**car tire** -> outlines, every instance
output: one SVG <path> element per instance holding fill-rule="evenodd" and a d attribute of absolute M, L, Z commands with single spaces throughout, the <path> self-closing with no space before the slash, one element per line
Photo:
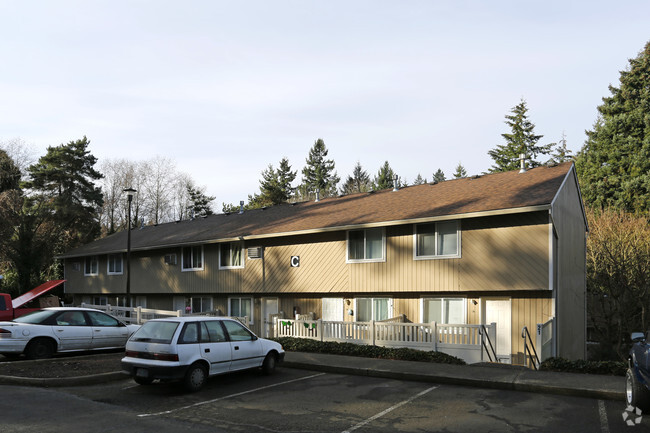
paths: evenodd
<path fill-rule="evenodd" d="M 135 382 L 140 385 L 144 385 L 144 386 L 152 384 L 152 383 L 154 379 L 152 378 L 147 378 L 135 376 L 134 379 Z"/>
<path fill-rule="evenodd" d="M 276 365 L 277 360 L 275 354 L 271 353 L 269 353 L 265 358 L 262 365 L 262 370 L 263 374 L 268 375 L 274 373 Z"/>
<path fill-rule="evenodd" d="M 637 407 L 645 412 L 650 408 L 650 400 L 648 391 L 638 380 L 634 371 L 630 367 L 626 373 L 626 401 L 629 406 Z"/>
<path fill-rule="evenodd" d="M 27 358 L 32 359 L 42 359 L 51 358 L 55 351 L 55 347 L 52 341 L 45 339 L 40 338 L 31 341 L 26 347 L 25 352 Z"/>
<path fill-rule="evenodd" d="M 201 389 L 204 385 L 207 379 L 207 372 L 205 367 L 199 363 L 191 364 L 186 373 L 183 381 L 183 385 L 186 390 L 191 392 L 195 392 Z"/>

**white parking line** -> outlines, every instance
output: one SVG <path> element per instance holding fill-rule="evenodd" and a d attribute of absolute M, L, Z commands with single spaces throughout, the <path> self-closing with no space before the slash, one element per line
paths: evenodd
<path fill-rule="evenodd" d="M 327 373 L 320 373 L 313 375 L 291 380 L 254 389 L 249 390 L 234 394 L 229 395 L 206 401 L 200 402 L 190 405 L 155 413 L 139 414 L 138 417 L 146 417 L 163 415 L 211 403 L 235 397 L 258 391 L 275 387 L 291 383 L 309 379 L 321 376 Z"/>
<path fill-rule="evenodd" d="M 609 433 L 610 431 L 608 425 L 608 419 L 605 407 L 605 404 L 603 400 L 598 400 L 599 415 L 601 427 L 601 432 L 604 433 Z"/>
<path fill-rule="evenodd" d="M 425 390 L 408 399 L 401 402 L 373 416 L 367 419 L 345 431 L 342 433 L 349 433 L 360 428 L 369 423 L 400 407 L 418 398 L 439 387 L 439 385 L 436 385 Z"/>

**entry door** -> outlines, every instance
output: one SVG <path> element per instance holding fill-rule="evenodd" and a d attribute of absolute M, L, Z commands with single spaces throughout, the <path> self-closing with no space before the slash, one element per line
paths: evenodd
<path fill-rule="evenodd" d="M 322 298 L 322 321 L 344 321 L 344 302 L 342 298 Z"/>
<path fill-rule="evenodd" d="M 261 303 L 261 310 L 263 321 L 263 327 L 262 331 L 264 338 L 268 338 L 272 337 L 271 332 L 272 327 L 273 323 L 271 319 L 271 315 L 277 315 L 279 310 L 278 307 L 278 298 L 262 298 Z"/>
<path fill-rule="evenodd" d="M 507 300 L 485 300 L 485 318 L 484 323 L 489 324 L 495 322 L 497 323 L 496 351 L 499 362 L 511 363 L 511 302 L 508 298 Z"/>

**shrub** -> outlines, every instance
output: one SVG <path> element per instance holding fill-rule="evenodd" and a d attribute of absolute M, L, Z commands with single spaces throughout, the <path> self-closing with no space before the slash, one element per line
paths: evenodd
<path fill-rule="evenodd" d="M 571 361 L 564 358 L 549 358 L 541 363 L 540 370 L 549 371 L 607 375 L 625 376 L 627 365 L 625 362 L 617 361 L 591 361 L 579 360 Z"/>
<path fill-rule="evenodd" d="M 423 351 L 406 348 L 391 348 L 368 345 L 359 345 L 350 343 L 324 342 L 314 340 L 289 337 L 281 337 L 273 340 L 281 344 L 286 351 L 293 351 L 330 354 L 363 357 L 385 359 L 428 362 L 449 364 L 464 365 L 465 363 L 462 359 L 440 352 L 428 351 Z"/>

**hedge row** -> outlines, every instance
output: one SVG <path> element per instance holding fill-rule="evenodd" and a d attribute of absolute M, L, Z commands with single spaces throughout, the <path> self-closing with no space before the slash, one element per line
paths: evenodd
<path fill-rule="evenodd" d="M 324 342 L 314 340 L 288 337 L 281 337 L 273 340 L 281 344 L 286 351 L 308 352 L 373 358 L 399 360 L 428 362 L 448 364 L 464 365 L 466 363 L 461 359 L 441 352 L 427 351 L 429 352 L 406 348 L 391 348 L 368 345 L 359 345 L 350 343 Z"/>
<path fill-rule="evenodd" d="M 541 363 L 540 370 L 562 372 L 609 375 L 621 376 L 625 376 L 627 365 L 625 362 L 615 361 L 589 361 L 581 360 L 571 361 L 564 358 L 549 358 Z"/>

